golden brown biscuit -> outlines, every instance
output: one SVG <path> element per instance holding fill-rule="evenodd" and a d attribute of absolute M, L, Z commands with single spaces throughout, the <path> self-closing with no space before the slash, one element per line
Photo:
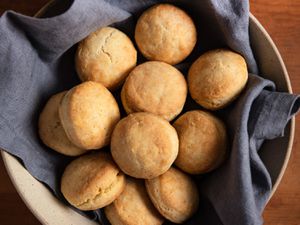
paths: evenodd
<path fill-rule="evenodd" d="M 142 180 L 138 180 L 131 178 L 127 178 L 126 185 L 125 189 L 119 197 L 111 204 L 104 209 L 106 216 L 112 225 L 161 225 L 164 219 L 160 215 L 152 204 L 147 194 L 144 184 Z"/>
<path fill-rule="evenodd" d="M 124 172 L 132 177 L 149 179 L 160 175 L 168 170 L 176 158 L 178 151 L 178 139 L 176 131 L 167 121 L 155 115 L 149 113 L 142 112 L 138 113 L 134 113 L 122 119 L 116 126 L 113 132 L 111 142 L 111 152 L 115 161 Z"/>
<path fill-rule="evenodd" d="M 60 153 L 71 156 L 75 156 L 83 154 L 85 150 L 79 148 L 72 143 L 68 138 L 62 126 L 59 118 L 58 109 L 60 103 L 63 97 L 66 93 L 66 91 L 52 96 L 48 101 L 40 115 L 39 120 L 39 135 L 43 143 L 52 149 Z"/>
<path fill-rule="evenodd" d="M 184 76 L 174 67 L 162 62 L 150 61 L 135 67 L 128 77 L 122 89 L 121 96 L 123 105 L 127 113 L 137 112 L 141 111 L 148 112 L 158 115 L 169 121 L 176 117 L 181 112 L 185 102 L 187 94 L 187 85 Z"/>
<path fill-rule="evenodd" d="M 178 133 L 179 141 L 179 151 L 178 156 L 175 162 L 176 166 L 177 166 L 184 171 L 191 174 L 199 174 L 208 172 L 218 167 L 222 163 L 226 156 L 227 142 L 226 128 L 223 122 L 211 114 L 200 110 L 196 110 L 187 112 L 178 118 L 173 125 Z"/>
<path fill-rule="evenodd" d="M 248 78 L 247 66 L 244 58 L 240 55 L 229 50 L 221 49 L 217 49 L 206 53 L 199 57 L 191 66 L 188 73 L 188 80 L 189 90 L 192 97 L 197 103 L 206 108 L 212 110 L 216 110 L 224 107 L 231 103 L 238 96 L 245 86 Z"/>
<path fill-rule="evenodd" d="M 136 64 L 137 58 L 137 52 L 131 40 L 122 32 L 116 28 L 108 27 L 103 27 L 92 33 L 88 37 L 81 41 L 78 47 L 75 59 L 77 72 L 82 81 L 95 81 L 101 83 L 110 90 L 114 89 L 120 85 L 125 79 L 129 72 L 133 69 Z"/>
<path fill-rule="evenodd" d="M 126 183 L 124 174 L 123 174 L 112 160 L 111 156 L 107 153 L 101 152 L 96 153 L 92 153 L 80 157 L 70 163 L 66 168 L 63 174 L 61 182 L 61 191 L 68 202 L 75 207 L 82 210 L 94 210 L 108 205 L 118 197 L 124 189 Z"/>
<path fill-rule="evenodd" d="M 109 144 L 112 130 L 121 117 L 117 103 L 112 95 L 102 84 L 90 81 L 76 86 L 67 92 L 63 99 L 59 108 L 59 115 L 65 131 L 69 139 L 77 146 L 84 149 L 98 149 L 108 144 Z"/>
<path fill-rule="evenodd" d="M 145 181 L 147 191 L 152 202 L 158 211 L 166 218 L 171 221 L 175 223 L 181 223 L 189 218 L 197 211 L 199 202 L 199 197 L 197 187 L 196 185 L 190 177 L 179 170 L 171 167 L 167 172 L 163 174 L 158 177 Z"/>
<path fill-rule="evenodd" d="M 138 47 L 144 56 L 149 60 L 162 61 L 173 65 L 178 63 L 185 59 L 192 51 L 197 41 L 197 33 L 195 25 L 189 15 L 178 7 L 168 4 L 158 4 L 145 11 L 138 20 L 135 31 L 135 39 Z"/>

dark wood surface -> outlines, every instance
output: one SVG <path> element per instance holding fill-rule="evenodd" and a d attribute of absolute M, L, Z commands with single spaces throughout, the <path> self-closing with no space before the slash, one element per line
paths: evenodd
<path fill-rule="evenodd" d="M 278 48 L 286 64 L 291 80 L 294 93 L 300 93 L 300 0 L 250 0 L 251 7 L 251 11 L 258 19 L 266 29 L 271 36 Z M 292 155 L 286 172 L 280 185 L 277 191 L 267 206 L 264 212 L 265 225 L 300 225 L 300 142 L 300 117 L 296 118 L 296 132 Z M 0 158 L 0 224 L 7 225 L 36 225 L 40 224 L 34 216 L 30 212 L 20 198 L 14 188 L 5 170 L 2 160 Z M 27 15 L 32 15 L 40 9 L 49 0 L 0 0 L 0 15 L 7 10 L 14 10 Z"/>

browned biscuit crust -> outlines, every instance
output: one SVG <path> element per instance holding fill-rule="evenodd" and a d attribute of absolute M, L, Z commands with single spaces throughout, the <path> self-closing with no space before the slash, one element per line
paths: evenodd
<path fill-rule="evenodd" d="M 179 63 L 183 60 L 192 52 L 197 40 L 197 33 L 195 25 L 189 15 L 181 9 L 173 5 L 167 4 L 158 4 L 145 11 L 138 20 L 135 31 L 135 39 L 139 49 L 146 58 L 150 60 L 162 61 L 172 65 Z"/>
<path fill-rule="evenodd" d="M 238 97 L 238 96 L 245 86 L 248 78 L 247 66 L 243 57 L 237 53 L 224 49 L 216 49 L 208 52 L 200 56 L 191 66 L 188 73 L 188 84 L 190 93 L 192 97 L 197 103 L 206 108 L 212 110 L 216 110 L 225 107 Z"/>
<path fill-rule="evenodd" d="M 180 146 L 178 156 L 175 162 L 176 166 L 177 166 L 184 171 L 191 174 L 199 174 L 208 172 L 218 167 L 225 159 L 227 147 L 227 132 L 224 123 L 219 119 L 210 113 L 199 110 L 195 110 L 187 112 L 178 118 L 173 124 L 178 134 Z"/>
<path fill-rule="evenodd" d="M 147 194 L 144 184 L 142 180 L 136 180 L 132 178 L 128 178 L 126 184 L 127 182 L 125 189 L 119 197 L 111 204 L 104 209 L 106 215 L 108 219 L 112 225 L 161 225 L 164 219 L 160 215 L 152 204 Z"/>
<path fill-rule="evenodd" d="M 126 77 L 136 64 L 137 58 L 137 52 L 133 44 L 126 34 L 115 28 L 111 27 L 103 27 L 92 33 L 86 38 L 79 43 L 75 59 L 77 73 L 82 81 L 95 81 L 100 83 L 111 90 L 116 89 L 124 81 Z"/>
<path fill-rule="evenodd" d="M 178 151 L 178 139 L 176 131 L 167 121 L 155 115 L 149 113 L 141 112 L 131 114 L 121 120 L 116 126 L 113 132 L 111 142 L 111 152 L 115 161 L 124 172 L 132 177 L 149 179 L 160 175 L 169 169 L 176 158 Z"/>
<path fill-rule="evenodd" d="M 40 115 L 39 120 L 39 135 L 44 144 L 56 151 L 65 155 L 74 156 L 83 154 L 86 151 L 74 145 L 68 138 L 60 121 L 58 110 L 61 101 L 63 97 L 67 92 L 65 91 L 52 96 L 48 101 Z"/>
<path fill-rule="evenodd" d="M 99 152 L 97 153 L 92 153 L 80 157 L 70 163 L 66 168 L 63 174 L 61 182 L 61 190 L 64 196 L 70 204 L 79 209 L 84 210 L 94 210 L 108 205 L 118 197 L 124 189 L 126 183 L 124 174 L 122 173 L 113 161 L 109 153 Z"/>
<path fill-rule="evenodd" d="M 85 82 L 70 89 L 64 97 L 59 108 L 59 114 L 62 124 L 69 139 L 77 146 L 84 149 L 98 149 L 108 144 L 109 144 L 112 131 L 114 127 L 121 117 L 117 103 L 111 93 L 100 83 L 89 81 L 90 82 Z"/>
<path fill-rule="evenodd" d="M 171 221 L 175 223 L 181 223 L 188 219 L 195 213 L 198 208 L 199 200 L 198 190 L 196 185 L 190 177 L 184 173 L 177 169 L 171 167 L 167 172 L 163 174 L 158 177 L 152 179 L 146 180 L 146 185 L 147 191 L 154 205 L 161 214 L 166 218 Z"/>
<path fill-rule="evenodd" d="M 128 77 L 122 89 L 121 96 L 123 105 L 127 113 L 140 112 L 149 112 L 160 116 L 169 121 L 176 117 L 182 110 L 187 96 L 187 84 L 183 75 L 174 67 L 162 62 L 150 61 L 135 67 Z"/>

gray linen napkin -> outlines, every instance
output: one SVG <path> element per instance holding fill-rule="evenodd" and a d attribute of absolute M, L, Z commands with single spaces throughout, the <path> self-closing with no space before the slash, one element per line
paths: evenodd
<path fill-rule="evenodd" d="M 69 1 L 65 0 L 58 3 L 66 3 L 68 6 L 64 12 L 49 18 L 36 19 L 8 11 L 0 19 L 0 147 L 19 158 L 29 172 L 36 178 L 48 186 L 58 198 L 64 201 L 59 189 L 60 183 L 60 177 L 65 167 L 73 158 L 61 155 L 49 149 L 40 142 L 37 133 L 37 119 L 42 108 L 49 97 L 57 92 L 68 89 L 80 82 L 74 70 L 74 45 L 97 28 L 112 24 L 127 33 L 132 38 L 135 21 L 144 9 L 161 1 L 147 0 L 79 0 Z M 275 92 L 274 84 L 257 76 L 250 75 L 246 89 L 238 100 L 230 107 L 220 113 L 226 120 L 230 135 L 231 147 L 230 157 L 221 168 L 198 180 L 199 190 L 203 199 L 198 213 L 185 224 L 222 224 L 227 225 L 262 224 L 261 214 L 270 193 L 271 187 L 270 175 L 258 156 L 257 151 L 265 139 L 270 139 L 281 136 L 287 122 L 299 109 L 299 96 Z M 248 0 L 210 0 L 182 1 L 167 1 L 178 5 L 189 12 L 197 24 L 199 36 L 199 42 L 191 56 L 178 66 L 184 73 L 192 61 L 206 50 L 219 47 L 228 47 L 242 54 L 247 60 L 249 72 L 258 74 L 258 69 L 250 47 L 248 32 L 249 12 Z M 107 223 L 101 210 L 91 212 L 80 212 L 94 219 Z M 139 62 L 145 60 L 139 55 Z"/>

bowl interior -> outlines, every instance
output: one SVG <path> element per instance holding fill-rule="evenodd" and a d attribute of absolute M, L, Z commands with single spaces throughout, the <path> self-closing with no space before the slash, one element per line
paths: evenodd
<path fill-rule="evenodd" d="M 2 156 L 9 175 L 15 187 L 27 206 L 38 219 L 44 224 L 58 225 L 65 224 L 76 224 L 87 225 L 98 224 L 75 212 L 55 198 L 44 185 L 31 176 L 18 160 L 6 152 L 1 151 Z M 250 36 L 253 50 L 261 72 L 264 77 L 274 81 L 279 91 L 292 92 L 289 78 L 284 64 L 276 47 L 267 33 L 258 21 L 251 14 L 250 21 Z M 260 155 L 271 175 L 273 186 L 272 194 L 274 193 L 281 179 L 287 164 L 290 154 L 292 146 L 294 130 L 294 118 L 286 128 L 284 137 L 265 142 L 265 143 L 260 151 Z M 37 14 L 41 15 L 47 12 L 48 15 L 55 15 L 59 12 L 63 11 L 66 4 L 57 5 L 52 2 Z"/>
<path fill-rule="evenodd" d="M 252 14 L 250 17 L 250 36 L 252 48 L 261 73 L 260 75 L 267 79 L 272 80 L 276 85 L 277 91 L 287 92 L 292 93 L 292 90 L 289 77 L 286 68 L 278 50 L 268 34 L 256 18 Z M 287 125 L 284 132 L 285 136 L 271 140 L 265 142 L 260 150 L 259 155 L 267 168 L 271 176 L 273 186 L 272 193 L 272 197 L 280 182 L 287 165 L 291 153 L 294 135 L 295 123 L 294 117 Z"/>

